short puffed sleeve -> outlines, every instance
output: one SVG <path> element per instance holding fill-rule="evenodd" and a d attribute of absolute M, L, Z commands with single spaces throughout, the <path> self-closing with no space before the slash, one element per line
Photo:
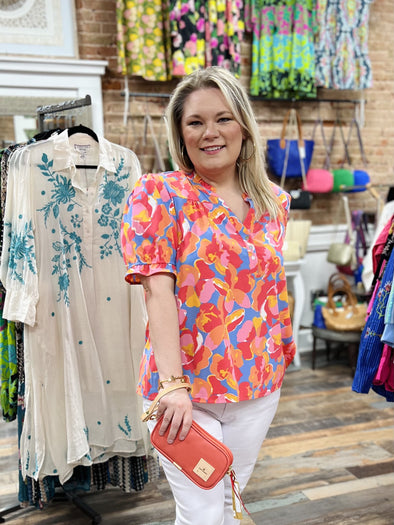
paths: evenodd
<path fill-rule="evenodd" d="M 140 284 L 140 276 L 147 276 L 161 272 L 176 273 L 177 224 L 174 204 L 167 187 L 165 180 L 165 174 L 144 174 L 136 183 L 125 205 L 121 226 L 121 240 L 123 257 L 126 265 L 126 272 L 125 279 L 131 284 Z"/>

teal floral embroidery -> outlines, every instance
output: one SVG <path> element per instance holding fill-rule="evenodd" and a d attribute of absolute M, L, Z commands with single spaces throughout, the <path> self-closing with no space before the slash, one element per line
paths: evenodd
<path fill-rule="evenodd" d="M 69 270 L 71 267 L 71 259 L 78 260 L 78 268 L 80 273 L 84 266 L 91 268 L 81 251 L 82 238 L 78 236 L 76 232 L 68 232 L 64 225 L 60 220 L 60 225 L 61 233 L 63 234 L 62 241 L 57 241 L 51 244 L 56 253 L 52 259 L 53 265 L 52 275 L 58 275 L 58 280 L 59 290 L 57 298 L 58 303 L 62 298 L 68 307 L 70 303 L 68 292 L 70 283 Z"/>
<path fill-rule="evenodd" d="M 71 223 L 72 225 L 75 229 L 80 228 L 83 221 L 83 219 L 78 216 L 80 215 L 76 214 L 72 216 L 71 217 Z"/>
<path fill-rule="evenodd" d="M 102 234 L 101 237 L 105 242 L 100 247 L 100 255 L 101 259 L 112 254 L 114 249 L 122 256 L 120 241 L 120 217 L 121 211 L 120 206 L 123 205 L 126 194 L 128 190 L 128 184 L 120 184 L 121 181 L 129 179 L 129 172 L 122 174 L 125 159 L 121 159 L 113 178 L 109 179 L 107 172 L 105 172 L 102 183 L 100 186 L 100 197 L 105 201 L 100 210 L 101 214 L 97 223 L 102 227 L 110 231 Z"/>
<path fill-rule="evenodd" d="M 9 264 L 10 278 L 24 284 L 23 274 L 24 274 L 25 265 L 26 263 L 31 273 L 36 274 L 35 255 L 33 242 L 34 238 L 33 230 L 31 221 L 25 223 L 22 231 L 18 233 L 11 231 L 10 235 Z M 6 223 L 5 226 L 7 229 L 11 230 L 11 223 Z"/>
<path fill-rule="evenodd" d="M 126 415 L 124 419 L 124 424 L 126 428 L 125 428 L 120 424 L 118 424 L 118 428 L 128 437 L 131 438 L 132 432 L 132 430 L 128 416 Z"/>
<path fill-rule="evenodd" d="M 44 217 L 45 225 L 52 210 L 55 220 L 59 217 L 60 205 L 67 205 L 67 211 L 71 212 L 75 206 L 80 206 L 74 199 L 76 193 L 71 181 L 71 180 L 64 176 L 58 174 L 52 170 L 53 160 L 49 161 L 47 156 L 44 152 L 41 158 L 43 164 L 38 164 L 38 167 L 43 175 L 47 177 L 48 181 L 53 183 L 53 189 L 51 190 L 52 196 L 50 201 L 42 208 L 37 211 L 44 211 Z"/>

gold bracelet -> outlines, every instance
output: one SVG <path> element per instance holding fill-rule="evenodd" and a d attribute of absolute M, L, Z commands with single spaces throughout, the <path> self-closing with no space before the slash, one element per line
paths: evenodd
<path fill-rule="evenodd" d="M 190 382 L 188 376 L 183 375 L 181 376 L 177 376 L 171 375 L 169 378 L 159 381 L 159 387 L 160 389 L 164 389 L 166 387 L 162 384 L 165 383 L 173 383 L 177 382 L 182 383 L 186 383 L 190 384 Z"/>

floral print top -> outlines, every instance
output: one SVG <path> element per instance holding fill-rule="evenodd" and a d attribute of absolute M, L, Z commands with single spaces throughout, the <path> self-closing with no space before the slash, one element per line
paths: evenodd
<path fill-rule="evenodd" d="M 178 306 L 183 372 L 191 378 L 193 402 L 212 403 L 234 402 L 262 397 L 281 387 L 285 369 L 292 361 L 295 350 L 287 298 L 286 278 L 283 265 L 282 248 L 289 207 L 289 195 L 277 186 L 272 185 L 284 208 L 283 220 L 270 220 L 268 213 L 256 218 L 253 202 L 244 195 L 251 208 L 243 224 L 216 194 L 215 189 L 196 175 L 176 171 L 158 174 L 147 174 L 138 180 L 126 204 L 122 225 L 121 239 L 124 259 L 127 267 L 126 280 L 132 284 L 140 282 L 140 277 L 160 272 L 172 272 L 176 279 L 175 290 Z M 138 393 L 152 400 L 158 391 L 158 374 L 148 332 L 141 365 Z"/>

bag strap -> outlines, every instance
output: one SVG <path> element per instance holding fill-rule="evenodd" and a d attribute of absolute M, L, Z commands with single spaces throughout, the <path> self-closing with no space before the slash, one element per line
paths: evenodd
<path fill-rule="evenodd" d="M 297 111 L 292 107 L 286 114 L 283 121 L 281 136 L 280 146 L 283 150 L 285 148 L 285 144 L 286 132 L 287 125 L 295 127 L 297 139 L 299 144 L 299 148 L 304 147 L 304 142 L 302 132 L 302 126 L 300 117 Z"/>
<path fill-rule="evenodd" d="M 296 110 L 292 107 L 287 113 L 285 117 L 282 130 L 281 141 L 281 149 L 286 148 L 284 162 L 280 184 L 283 189 L 284 185 L 289 157 L 290 147 L 290 140 L 285 141 L 285 135 L 287 122 L 289 122 L 289 126 L 293 126 L 295 128 L 299 154 L 302 178 L 303 183 L 303 187 L 307 192 L 307 183 L 305 170 L 305 166 L 303 160 L 305 157 L 305 144 L 302 135 L 301 120 Z"/>
<path fill-rule="evenodd" d="M 342 199 L 344 207 L 345 214 L 347 227 L 347 231 L 349 238 L 349 242 L 353 247 L 354 245 L 354 237 L 352 225 L 352 221 L 350 209 L 349 205 L 349 201 L 347 195 L 341 194 Z"/>
<path fill-rule="evenodd" d="M 150 406 L 147 411 L 144 412 L 141 416 L 141 420 L 144 422 L 156 418 L 155 412 L 156 412 L 160 402 L 161 398 L 170 392 L 181 388 L 185 388 L 189 391 L 191 391 L 191 385 L 187 383 L 177 383 L 166 388 L 161 390 L 157 395 Z"/>
<path fill-rule="evenodd" d="M 350 284 L 346 278 L 341 274 L 337 272 L 331 275 L 328 284 L 328 294 L 327 306 L 331 309 L 335 310 L 336 307 L 334 299 L 335 295 L 340 293 L 345 295 L 347 298 L 346 304 L 348 304 L 352 306 L 356 306 L 358 302 L 356 297 L 354 293 L 352 292 Z"/>
<path fill-rule="evenodd" d="M 344 289 L 351 291 L 351 289 L 350 285 L 348 281 L 344 275 L 338 272 L 334 273 L 330 277 L 328 284 L 328 291 L 332 290 L 335 294 L 337 290 Z"/>
<path fill-rule="evenodd" d="M 312 140 L 315 141 L 315 136 L 317 128 L 319 127 L 321 134 L 322 139 L 325 152 L 325 159 L 323 165 L 323 169 L 329 170 L 331 162 L 330 158 L 331 154 L 325 133 L 323 120 L 319 116 L 315 121 L 314 126 L 312 132 Z"/>
<path fill-rule="evenodd" d="M 146 114 L 144 118 L 144 146 L 147 142 L 147 135 L 148 127 L 153 142 L 155 154 L 155 159 L 158 165 L 159 170 L 164 173 L 165 167 L 164 161 L 161 154 L 160 146 L 155 133 L 153 123 L 150 114 Z"/>
<path fill-rule="evenodd" d="M 342 125 L 342 122 L 337 118 L 334 123 L 334 124 L 329 144 L 328 151 L 329 159 L 331 159 L 332 152 L 333 150 L 336 132 L 336 129 L 339 128 L 340 133 L 341 141 L 344 147 L 345 158 L 344 159 L 341 166 L 342 168 L 345 162 L 346 161 L 350 166 L 351 162 L 350 156 L 349 154 L 347 141 L 346 141 Z"/>
<path fill-rule="evenodd" d="M 353 118 L 350 124 L 348 135 L 346 142 L 346 147 L 348 152 L 353 128 L 354 127 L 356 128 L 357 138 L 364 167 L 366 167 L 368 163 L 365 153 L 359 124 L 356 118 Z M 349 156 L 348 161 L 350 166 L 352 164 L 350 156 Z M 344 163 L 343 161 L 342 165 L 342 167 Z"/>

